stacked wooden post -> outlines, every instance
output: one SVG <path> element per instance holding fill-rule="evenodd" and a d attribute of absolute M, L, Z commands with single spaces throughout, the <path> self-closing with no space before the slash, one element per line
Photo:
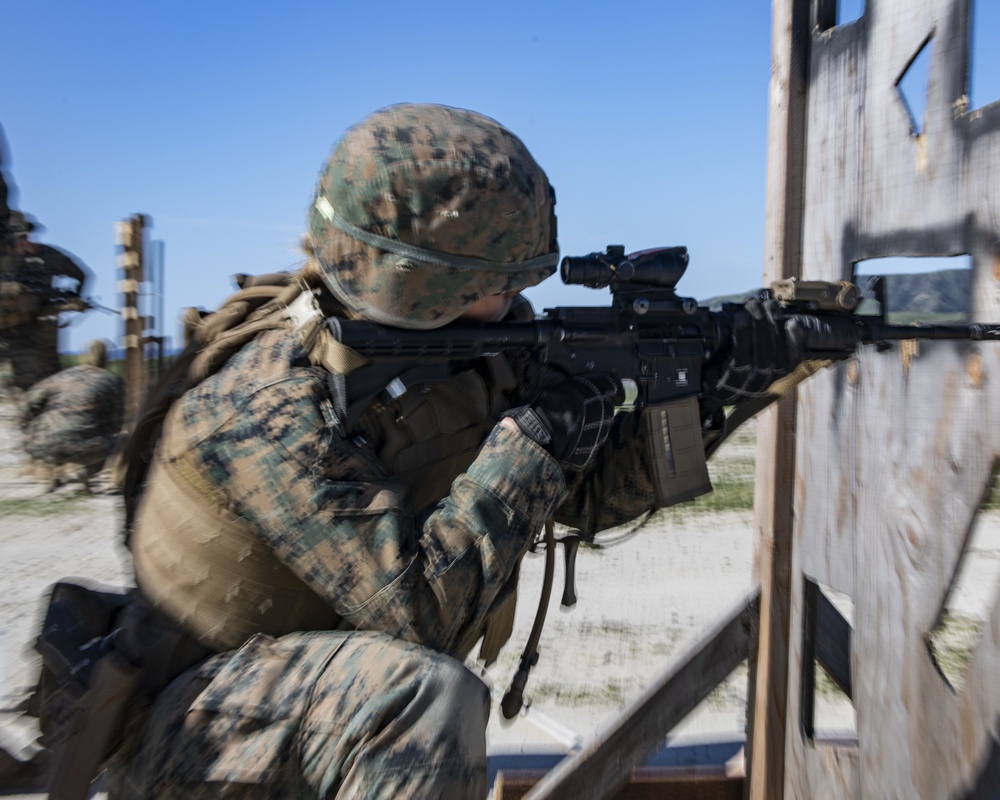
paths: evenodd
<path fill-rule="evenodd" d="M 126 390 L 125 407 L 125 426 L 128 430 L 134 424 L 145 395 L 146 387 L 146 371 L 144 365 L 144 337 L 146 321 L 140 313 L 139 303 L 141 286 L 144 280 L 144 231 L 149 225 L 148 216 L 137 214 L 115 224 L 116 238 L 119 249 L 119 264 L 121 275 L 119 283 L 120 304 L 123 323 L 124 377 Z"/>

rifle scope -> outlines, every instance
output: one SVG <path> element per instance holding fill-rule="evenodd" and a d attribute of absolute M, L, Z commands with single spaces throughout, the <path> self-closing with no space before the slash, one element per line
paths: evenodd
<path fill-rule="evenodd" d="M 609 245 L 604 253 L 593 253 L 581 257 L 568 256 L 563 258 L 560 268 L 561 278 L 565 284 L 586 286 L 590 288 L 603 288 L 609 286 L 614 290 L 629 285 L 673 289 L 686 270 L 688 263 L 688 252 L 685 246 L 649 249 L 626 255 L 622 245 Z"/>

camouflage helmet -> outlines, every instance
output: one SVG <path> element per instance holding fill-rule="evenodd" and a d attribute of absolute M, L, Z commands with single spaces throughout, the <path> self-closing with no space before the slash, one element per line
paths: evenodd
<path fill-rule="evenodd" d="M 379 110 L 348 131 L 337 144 L 322 173 L 309 215 L 309 245 L 332 292 L 352 312 L 362 318 L 398 327 L 424 329 L 445 325 L 482 297 L 534 286 L 553 273 L 558 262 L 554 193 L 545 175 L 522 142 L 497 122 L 474 112 L 437 105 L 402 104 Z"/>

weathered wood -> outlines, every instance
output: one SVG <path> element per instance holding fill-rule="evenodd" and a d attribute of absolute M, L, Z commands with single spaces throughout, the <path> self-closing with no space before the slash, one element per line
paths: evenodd
<path fill-rule="evenodd" d="M 779 800 L 783 797 L 785 740 L 788 717 L 788 661 L 790 626 L 792 547 L 792 488 L 794 477 L 794 436 L 797 401 L 793 392 L 764 414 L 759 424 L 755 498 L 755 577 L 762 590 L 760 635 L 750 659 L 750 694 L 748 702 L 748 796 L 753 800 Z M 766 224 L 765 281 L 801 276 L 801 234 L 805 144 L 806 94 L 811 0 L 773 0 L 773 14 Z"/>
<path fill-rule="evenodd" d="M 630 770 L 642 764 L 656 749 L 670 730 L 682 720 L 748 656 L 750 640 L 756 637 L 759 608 L 759 591 L 753 590 L 690 649 L 683 659 L 669 668 L 604 731 L 581 751 L 565 759 L 526 795 L 531 800 L 597 800 L 608 797 L 627 781 Z"/>
<path fill-rule="evenodd" d="M 661 800 L 668 797 L 672 800 L 738 800 L 742 797 L 744 780 L 742 776 L 728 775 L 724 767 L 699 767 L 640 768 L 632 770 L 625 785 L 610 796 L 609 800 Z M 520 800 L 547 775 L 544 770 L 502 771 L 498 773 L 493 792 L 493 800 Z"/>
<path fill-rule="evenodd" d="M 852 598 L 851 685 L 856 712 L 858 749 L 825 747 L 789 727 L 785 753 L 784 797 L 986 797 L 1000 777 L 996 727 L 1000 716 L 1000 611 L 994 603 L 961 691 L 954 691 L 937 671 L 924 640 L 936 622 L 1000 448 L 1000 346 L 923 343 L 908 360 L 897 347 L 882 353 L 865 347 L 856 359 L 812 379 L 799 390 L 796 426 L 794 548 L 790 581 L 790 631 L 802 631 L 805 608 L 804 574 Z M 815 279 L 849 278 L 855 262 L 882 256 L 973 256 L 972 319 L 1000 321 L 1000 103 L 968 113 L 965 102 L 970 10 L 969 0 L 867 0 L 864 16 L 850 25 L 811 32 L 802 246 L 804 274 Z M 916 136 L 895 84 L 930 36 L 932 54 L 921 135 Z M 789 641 L 787 719 L 801 718 L 799 687 L 809 660 L 801 635 Z"/>

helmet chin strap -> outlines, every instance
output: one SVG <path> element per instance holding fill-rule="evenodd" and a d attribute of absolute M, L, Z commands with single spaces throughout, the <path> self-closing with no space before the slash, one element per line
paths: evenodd
<path fill-rule="evenodd" d="M 450 254 L 427 249 L 378 235 L 365 230 L 349 222 L 338 215 L 326 197 L 320 195 L 315 202 L 315 208 L 325 219 L 348 236 L 361 243 L 399 256 L 411 262 L 443 266 L 459 270 L 519 273 L 547 269 L 554 269 L 559 261 L 559 253 L 555 252 L 541 255 L 521 262 L 499 262 Z"/>

